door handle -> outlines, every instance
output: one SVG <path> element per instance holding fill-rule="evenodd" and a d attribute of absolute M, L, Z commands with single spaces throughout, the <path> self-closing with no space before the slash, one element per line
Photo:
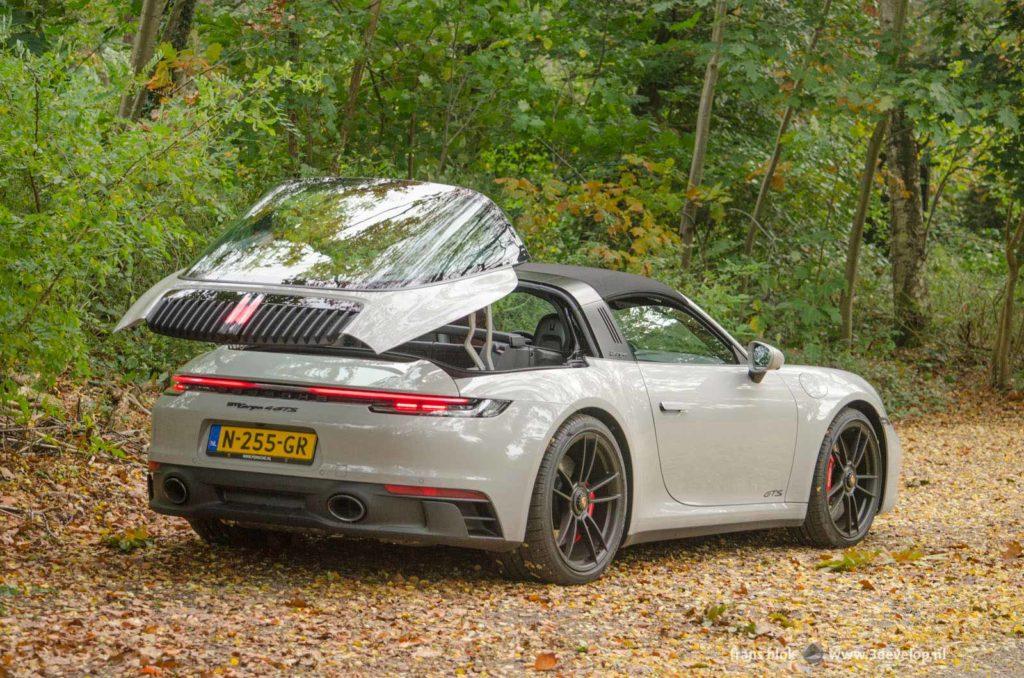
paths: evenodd
<path fill-rule="evenodd" d="M 686 412 L 686 408 L 684 403 L 669 401 L 660 401 L 659 407 L 662 412 L 672 414 L 682 414 Z"/>

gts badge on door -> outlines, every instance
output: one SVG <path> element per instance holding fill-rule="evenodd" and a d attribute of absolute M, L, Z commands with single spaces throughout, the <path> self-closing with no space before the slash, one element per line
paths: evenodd
<path fill-rule="evenodd" d="M 783 496 L 783 491 L 780 489 L 773 489 L 775 490 L 770 490 L 764 493 L 763 497 L 766 498 L 780 497 Z"/>

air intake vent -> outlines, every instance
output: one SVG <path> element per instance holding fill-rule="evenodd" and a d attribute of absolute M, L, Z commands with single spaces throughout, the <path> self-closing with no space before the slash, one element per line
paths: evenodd
<path fill-rule="evenodd" d="M 613 341 L 620 344 L 625 343 L 616 326 L 612 319 L 605 308 L 599 308 L 598 310 L 601 317 L 604 322 L 609 333 Z"/>
<path fill-rule="evenodd" d="M 489 502 L 455 502 L 466 524 L 467 531 L 471 536 L 486 537 L 502 537 L 502 532 L 493 508 Z"/>
<path fill-rule="evenodd" d="M 279 295 L 247 294 L 232 291 L 190 290 L 170 294 L 162 299 L 146 318 L 147 326 L 154 332 L 178 338 L 240 345 L 313 346 L 331 345 L 338 341 L 344 329 L 360 310 L 360 304 L 335 300 Z"/>

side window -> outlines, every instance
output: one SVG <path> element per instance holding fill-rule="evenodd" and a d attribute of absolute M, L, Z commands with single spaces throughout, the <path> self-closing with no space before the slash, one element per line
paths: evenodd
<path fill-rule="evenodd" d="M 521 288 L 494 303 L 492 309 L 495 332 L 522 336 L 528 345 L 563 357 L 567 357 L 577 351 L 586 352 L 578 327 L 560 300 L 553 296 Z"/>
<path fill-rule="evenodd" d="M 493 322 L 495 331 L 509 333 L 517 333 L 533 338 L 542 319 L 553 314 L 557 315 L 557 310 L 551 302 L 539 296 L 522 291 L 515 291 L 492 304 L 492 311 Z"/>
<path fill-rule="evenodd" d="M 613 310 L 616 320 L 623 332 L 637 360 L 651 362 L 689 364 L 737 364 L 736 356 L 730 347 L 695 318 L 682 310 L 645 300 L 641 302 L 620 302 Z"/>

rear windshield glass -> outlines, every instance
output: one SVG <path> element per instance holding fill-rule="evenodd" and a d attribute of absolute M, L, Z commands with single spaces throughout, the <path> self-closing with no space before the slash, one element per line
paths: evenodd
<path fill-rule="evenodd" d="M 522 242 L 499 208 L 485 197 L 469 189 L 408 181 L 335 180 L 284 184 L 265 196 L 185 273 L 186 279 L 353 289 L 392 289 L 452 280 L 522 262 L 527 256 Z"/>

